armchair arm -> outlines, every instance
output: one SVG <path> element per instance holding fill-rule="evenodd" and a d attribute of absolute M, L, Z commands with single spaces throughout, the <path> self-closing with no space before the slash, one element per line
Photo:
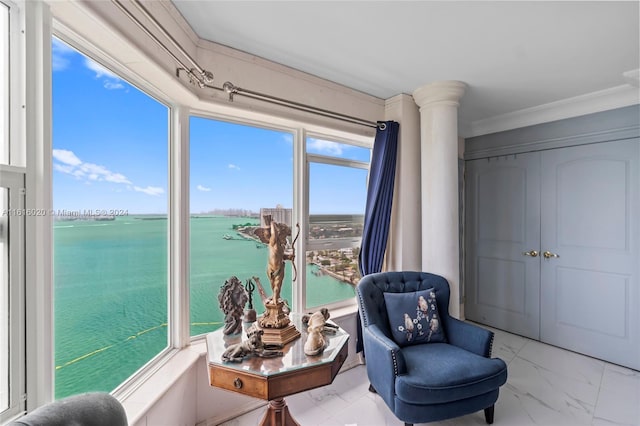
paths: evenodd
<path fill-rule="evenodd" d="M 117 399 L 108 393 L 104 392 L 90 392 L 67 397 L 44 405 L 9 424 L 11 426 L 63 425 L 111 426 L 124 426 L 128 425 L 125 409 Z"/>
<path fill-rule="evenodd" d="M 363 335 L 366 357 L 366 364 L 369 381 L 379 395 L 392 407 L 394 403 L 395 385 L 395 377 L 402 374 L 406 373 L 406 366 L 403 355 L 399 347 L 396 343 L 383 333 L 381 329 L 374 323 L 364 328 Z"/>
<path fill-rule="evenodd" d="M 491 352 L 493 341 L 494 333 L 488 330 L 482 328 L 475 325 L 463 322 L 453 317 L 449 317 L 446 327 L 447 340 L 454 345 L 487 358 L 491 357 Z"/>

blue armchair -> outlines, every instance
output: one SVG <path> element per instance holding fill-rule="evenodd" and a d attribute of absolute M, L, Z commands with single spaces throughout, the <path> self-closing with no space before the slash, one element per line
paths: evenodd
<path fill-rule="evenodd" d="M 361 279 L 357 287 L 357 296 L 361 321 L 367 372 L 371 386 L 370 390 L 377 392 L 398 419 L 407 425 L 437 421 L 460 416 L 483 410 L 487 424 L 493 423 L 494 405 L 498 398 L 499 388 L 507 380 L 507 367 L 503 360 L 490 357 L 494 333 L 449 316 L 448 309 L 450 290 L 446 279 L 438 275 L 422 272 L 385 272 L 367 275 Z M 444 334 L 443 342 L 419 342 L 415 339 L 406 345 L 397 344 L 397 329 L 408 332 L 403 326 L 391 326 L 385 299 L 389 297 L 388 293 L 410 293 L 429 289 L 434 289 L 428 292 L 435 299 L 439 320 L 436 324 Z M 422 331 L 429 329 L 428 321 L 425 329 L 414 320 L 409 320 L 407 326 L 413 330 L 413 324 Z M 422 318 L 419 311 L 416 318 Z"/>

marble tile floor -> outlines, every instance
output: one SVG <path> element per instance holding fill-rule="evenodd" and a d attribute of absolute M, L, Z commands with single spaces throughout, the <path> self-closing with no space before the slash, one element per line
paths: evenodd
<path fill-rule="evenodd" d="M 495 333 L 493 356 L 502 358 L 508 365 L 508 382 L 501 388 L 499 398 L 496 404 L 494 425 L 540 425 L 544 426 L 587 425 L 599 426 L 612 425 L 640 425 L 640 372 L 615 365 L 499 330 L 492 329 Z M 286 398 L 291 413 L 301 426 L 403 426 L 377 395 L 369 392 L 365 366 L 358 366 L 338 375 L 331 385 L 294 395 Z M 432 426 L 459 426 L 486 425 L 482 411 L 445 421 L 428 424 Z M 260 408 L 219 425 L 222 426 L 255 426 L 259 423 L 266 408 Z"/>

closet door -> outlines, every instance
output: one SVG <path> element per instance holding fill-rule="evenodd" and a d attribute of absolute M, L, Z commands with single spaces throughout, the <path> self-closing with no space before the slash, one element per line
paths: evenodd
<path fill-rule="evenodd" d="M 548 254 L 541 261 L 541 340 L 559 346 L 636 369 L 640 369 L 640 171 L 640 140 L 634 139 L 553 150 L 542 152 L 542 170 L 541 251 Z"/>
<path fill-rule="evenodd" d="M 540 153 L 527 153 L 466 162 L 466 268 L 465 315 L 468 319 L 539 340 L 540 286 L 540 181 Z"/>

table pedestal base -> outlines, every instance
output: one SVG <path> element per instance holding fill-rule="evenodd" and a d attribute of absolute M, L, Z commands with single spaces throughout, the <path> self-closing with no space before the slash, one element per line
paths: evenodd
<path fill-rule="evenodd" d="M 290 413 L 284 398 L 278 398 L 273 400 L 269 401 L 268 408 L 260 423 L 260 426 L 301 426 L 293 418 Z"/>

